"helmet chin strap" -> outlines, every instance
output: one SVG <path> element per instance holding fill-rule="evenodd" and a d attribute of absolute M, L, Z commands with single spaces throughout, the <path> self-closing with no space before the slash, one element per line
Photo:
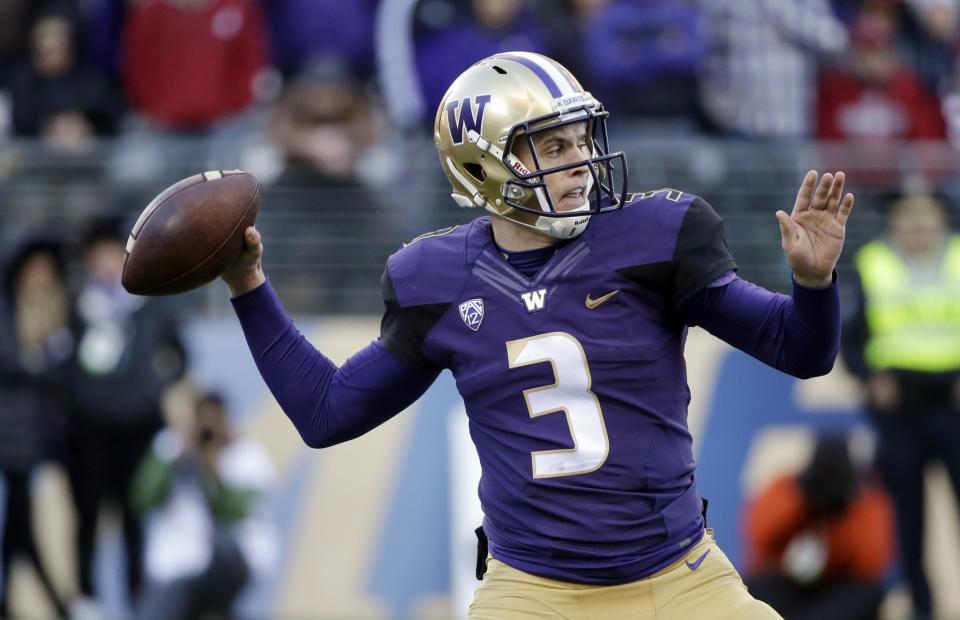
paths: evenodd
<path fill-rule="evenodd" d="M 588 214 L 581 217 L 569 217 L 561 218 L 545 216 L 540 216 L 532 223 L 527 223 L 499 213 L 488 205 L 487 210 L 497 217 L 507 220 L 513 224 L 532 230 L 556 240 L 569 240 L 577 237 L 585 230 L 593 214 Z M 582 206 L 567 212 L 589 211 L 590 207 L 588 200 Z"/>
<path fill-rule="evenodd" d="M 554 218 L 548 217 L 538 217 L 535 226 L 540 230 L 552 238 L 560 240 L 572 239 L 580 235 L 586 228 L 591 218 L 591 215 L 585 215 L 581 217 Z M 590 206 L 588 201 L 584 204 L 570 212 L 589 211 Z"/>
<path fill-rule="evenodd" d="M 585 230 L 591 218 L 591 214 L 580 217 L 565 217 L 561 218 L 545 216 L 538 217 L 534 224 L 534 227 L 552 238 L 560 240 L 572 239 L 580 235 Z M 593 178 L 591 174 L 583 193 L 585 201 L 578 207 L 564 213 L 570 213 L 590 210 L 589 196 L 593 186 Z M 538 192 L 543 191 L 538 188 Z"/>
<path fill-rule="evenodd" d="M 535 231 L 556 240 L 569 240 L 577 237 L 585 230 L 593 214 L 586 214 L 581 217 L 560 217 L 538 216 L 533 223 L 527 223 L 499 213 L 488 206 L 488 210 L 498 216 L 515 224 Z M 588 198 L 581 206 L 566 212 L 566 213 L 585 212 L 591 211 Z M 537 188 L 537 192 L 543 191 Z"/>
<path fill-rule="evenodd" d="M 584 232 L 592 216 L 588 214 L 581 217 L 558 217 L 546 215 L 538 216 L 533 223 L 527 223 L 511 218 L 507 218 L 518 224 L 534 230 L 551 238 L 559 240 L 567 240 L 575 238 Z M 563 213 L 590 212 L 589 196 L 593 186 L 593 179 L 591 175 L 584 190 L 584 200 L 581 205 Z M 539 205 L 542 211 L 547 212 L 549 203 L 546 199 L 543 188 L 538 188 L 534 190 Z"/>

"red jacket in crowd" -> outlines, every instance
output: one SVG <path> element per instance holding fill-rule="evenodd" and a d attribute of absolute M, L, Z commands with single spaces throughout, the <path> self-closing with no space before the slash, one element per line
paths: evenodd
<path fill-rule="evenodd" d="M 125 26 L 124 39 L 124 69 L 126 89 L 133 106 L 141 113 L 159 125 L 178 130 L 202 129 L 219 120 L 242 111 L 252 103 L 254 79 L 267 64 L 267 43 L 263 17 L 254 0 L 145 0 L 131 5 Z"/>

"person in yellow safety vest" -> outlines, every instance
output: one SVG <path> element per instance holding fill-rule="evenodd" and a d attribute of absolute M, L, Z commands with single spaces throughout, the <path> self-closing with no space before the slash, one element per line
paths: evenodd
<path fill-rule="evenodd" d="M 887 234 L 863 246 L 855 256 L 858 307 L 843 326 L 842 354 L 848 369 L 865 383 L 868 409 L 878 432 L 877 464 L 894 503 L 903 568 L 910 587 L 916 619 L 932 617 L 932 597 L 924 569 L 924 520 L 923 475 L 926 464 L 938 459 L 946 465 L 956 495 L 960 497 L 960 235 L 950 232 L 944 207 L 937 199 L 927 196 L 913 196 L 896 199 L 890 206 Z"/>

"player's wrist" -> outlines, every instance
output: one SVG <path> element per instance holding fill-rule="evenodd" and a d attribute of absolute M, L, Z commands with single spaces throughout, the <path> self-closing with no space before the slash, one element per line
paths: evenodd
<path fill-rule="evenodd" d="M 793 278 L 796 283 L 806 288 L 817 289 L 827 288 L 831 286 L 833 282 L 833 272 L 825 276 L 814 276 L 797 274 L 795 271 L 793 274 Z"/>
<path fill-rule="evenodd" d="M 223 278 L 229 289 L 231 298 L 236 298 L 261 286 L 266 280 L 265 275 L 261 269 L 258 269 L 251 273 L 238 277 Z"/>

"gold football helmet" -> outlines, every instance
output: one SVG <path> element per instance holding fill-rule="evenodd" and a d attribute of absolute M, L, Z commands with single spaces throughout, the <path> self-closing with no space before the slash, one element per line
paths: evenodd
<path fill-rule="evenodd" d="M 571 239 L 584 230 L 593 214 L 621 208 L 626 197 L 627 169 L 623 152 L 610 153 L 606 125 L 607 111 L 560 63 L 541 55 L 522 51 L 497 54 L 481 60 L 462 73 L 450 86 L 437 110 L 434 137 L 443 169 L 453 188 L 452 197 L 460 207 L 483 207 L 493 213 L 557 239 Z M 549 168 L 541 168 L 534 141 L 536 134 L 581 121 L 586 123 L 590 143 L 586 159 Z M 592 179 L 583 193 L 585 201 L 581 207 L 561 212 L 556 209 L 545 184 L 545 175 L 587 166 Z M 519 140 L 526 140 L 536 169 L 529 171 L 513 151 Z M 620 180 L 618 193 L 615 177 Z"/>

